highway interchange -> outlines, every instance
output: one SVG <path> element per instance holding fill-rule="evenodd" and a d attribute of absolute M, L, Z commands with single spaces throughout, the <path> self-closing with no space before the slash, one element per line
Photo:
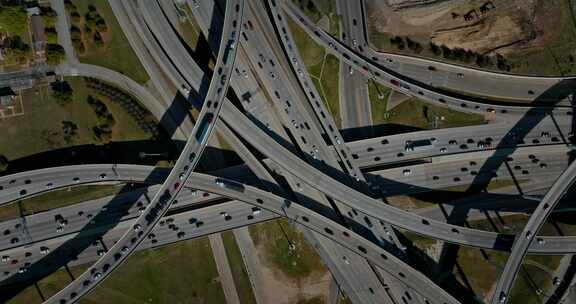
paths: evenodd
<path fill-rule="evenodd" d="M 0 287 L 45 277 L 71 259 L 71 265 L 97 261 L 65 288 L 48 299 L 45 303 L 74 303 L 100 283 L 133 252 L 281 217 L 288 217 L 318 249 L 319 253 L 353 303 L 467 303 L 443 289 L 411 263 L 398 236 L 400 230 L 459 245 L 512 252 L 492 295 L 492 303 L 506 303 L 525 254 L 570 254 L 576 252 L 576 238 L 538 236 L 538 231 L 574 182 L 576 165 L 571 164 L 572 109 L 567 101 L 575 81 L 570 78 L 542 78 L 498 74 L 398 55 L 379 53 L 368 46 L 363 3 L 336 0 L 342 18 L 340 40 L 312 23 L 292 2 L 279 0 L 257 1 L 227 0 L 224 8 L 211 1 L 186 1 L 217 59 L 211 74 L 198 64 L 179 39 L 170 1 L 109 1 L 130 43 L 150 76 L 156 93 L 109 69 L 78 63 L 72 57 L 55 70 L 62 75 L 85 76 L 104 79 L 138 97 L 174 139 L 187 141 L 172 169 L 120 164 L 93 164 L 41 169 L 0 177 L 0 206 L 40 194 L 77 185 L 107 183 L 144 184 L 148 186 L 112 197 L 103 198 L 0 223 L 4 237 L 0 241 Z M 372 125 L 366 80 L 374 81 L 434 105 L 485 115 L 490 123 L 486 125 L 413 132 L 346 142 L 307 72 L 288 26 L 289 16 L 317 42 L 341 60 L 339 104 L 351 109 L 342 117 L 344 129 Z M 491 180 L 534 181 L 513 187 L 521 198 L 534 193 L 535 199 L 526 199 L 520 213 L 531 210 L 530 219 L 519 236 L 473 229 L 452 223 L 437 215 L 438 209 L 413 213 L 385 203 L 387 197 L 428 192 L 454 186 L 486 187 Z M 208 174 L 193 173 L 211 134 L 217 132 L 231 144 L 245 164 Z M 431 139 L 435 148 L 421 151 L 406 150 L 406 140 Z M 192 105 L 201 111 L 193 124 L 180 110 Z M 172 97 L 178 91 L 191 105 L 176 104 Z M 471 197 L 460 204 L 478 205 L 483 199 Z M 495 205 L 510 198 L 505 194 L 494 199 Z M 469 92 L 491 98 L 471 97 L 456 92 Z M 350 256 L 351 269 L 341 261 L 344 255 Z M 494 97 L 524 104 L 494 102 Z M 229 100 L 228 88 L 235 93 L 237 101 Z M 283 175 L 286 181 L 279 184 L 274 175 Z M 266 158 L 258 159 L 252 151 L 256 150 Z M 370 292 L 354 292 L 364 285 Z M 439 69 L 433 73 L 428 68 L 431 64 Z M 65 17 L 58 20 L 66 28 Z"/>

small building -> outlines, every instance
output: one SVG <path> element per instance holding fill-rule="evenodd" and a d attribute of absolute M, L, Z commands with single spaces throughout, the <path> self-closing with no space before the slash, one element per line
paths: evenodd
<path fill-rule="evenodd" d="M 44 57 L 45 54 L 46 40 L 44 29 L 44 25 L 42 17 L 40 15 L 40 11 L 38 7 L 34 7 L 32 8 L 28 8 L 27 11 L 29 17 L 30 23 L 30 28 L 32 36 L 32 40 L 33 48 L 34 52 L 37 57 Z"/>
<path fill-rule="evenodd" d="M 1 87 L 0 90 L 0 110 L 6 109 L 9 108 L 13 108 L 16 102 L 17 94 L 9 87 Z"/>

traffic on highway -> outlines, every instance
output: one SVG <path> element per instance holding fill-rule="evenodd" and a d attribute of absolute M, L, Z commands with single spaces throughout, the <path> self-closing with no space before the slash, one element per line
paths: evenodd
<path fill-rule="evenodd" d="M 367 5 L 375 0 L 330 0 L 324 8 L 319 1 L 169 0 L 106 1 L 129 50 L 149 78 L 145 83 L 122 71 L 82 60 L 73 29 L 79 19 L 66 13 L 74 6 L 72 1 L 52 0 L 58 41 L 66 52 L 59 65 L 44 64 L 16 72 L 0 72 L 0 84 L 10 87 L 49 73 L 66 80 L 75 77 L 105 81 L 134 98 L 152 116 L 169 139 L 164 150 L 177 152 L 149 154 L 170 159 L 151 163 L 144 152 L 133 162 L 83 162 L 71 157 L 56 165 L 42 164 L 22 170 L 12 168 L 9 162 L 0 170 L 0 209 L 20 211 L 12 217 L 0 212 L 0 302 L 8 302 L 29 286 L 36 286 L 44 304 L 80 303 L 113 273 L 122 275 L 122 266 L 136 252 L 145 252 L 233 230 L 244 265 L 223 265 L 227 253 L 214 253 L 225 303 L 238 303 L 237 269 L 230 271 L 230 266 L 244 267 L 257 304 L 266 304 L 262 279 L 253 264 L 260 254 L 244 252 L 254 245 L 238 232 L 252 225 L 286 219 L 318 256 L 333 282 L 326 303 L 422 304 L 517 303 L 527 293 L 543 303 L 568 303 L 576 280 L 572 258 L 576 251 L 576 237 L 571 235 L 572 191 L 576 177 L 574 158 L 574 77 L 523 75 L 479 69 L 457 63 L 379 50 L 371 44 Z M 477 251 L 490 267 L 490 282 L 477 283 L 463 257 Z M 68 191 L 95 186 L 114 186 L 118 191 L 64 205 Z M 42 295 L 38 282 L 65 268 L 72 277 L 57 292 Z M 22 205 L 54 193 L 60 203 L 30 213 Z M 400 0 L 377 5 L 414 9 L 437 4 L 435 0 L 413 6 Z M 526 264 L 545 270 L 553 279 L 529 279 Z M 420 106 L 426 123 L 414 123 L 416 108 L 401 108 L 407 104 Z M 392 104 L 393 95 L 403 96 L 397 105 L 381 107 L 381 98 Z M 288 245 L 288 257 L 297 249 L 280 226 Z M 67 267 L 86 265 L 81 273 L 72 275 Z M 327 60 L 334 60 L 337 72 L 331 75 Z M 548 257 L 561 261 L 551 266 L 541 259 Z M 384 87 L 387 93 L 373 92 L 376 85 Z M 322 16 L 321 9 L 330 8 L 332 13 Z M 7 113 L 0 103 L 1 120 Z M 479 294 L 476 285 L 488 286 Z M 210 239 L 215 252 L 218 239 Z M 329 77 L 338 88 L 326 84 Z"/>

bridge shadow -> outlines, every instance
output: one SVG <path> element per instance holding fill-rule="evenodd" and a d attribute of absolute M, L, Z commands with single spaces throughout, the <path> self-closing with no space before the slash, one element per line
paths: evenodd
<path fill-rule="evenodd" d="M 388 124 L 384 124 L 344 129 L 340 130 L 342 136 L 345 142 L 356 140 L 360 140 L 372 138 L 377 137 L 393 135 L 412 132 L 421 131 L 425 129 L 416 127 L 398 124 L 390 123 Z"/>
<path fill-rule="evenodd" d="M 159 143 L 142 142 L 138 143 L 112 143 L 103 148 L 91 145 L 63 149 L 59 151 L 52 151 L 31 156 L 26 160 L 18 160 L 10 171 L 35 169 L 67 164 L 108 162 L 115 163 L 119 160 L 128 163 L 133 163 L 136 156 L 140 157 L 141 152 L 166 155 L 174 158 L 179 155 L 184 145 L 182 141 L 173 142 L 168 139 L 174 136 L 178 127 L 187 119 L 193 120 L 190 113 L 191 106 L 200 110 L 207 94 L 211 79 L 211 72 L 207 68 L 209 62 L 205 61 L 199 65 L 206 69 L 197 92 L 190 91 L 189 96 L 183 96 L 179 93 L 175 94 L 168 108 L 160 119 L 159 124 L 164 127 L 166 139 Z M 29 266 L 26 272 L 13 274 L 0 282 L 2 289 L 0 296 L 0 302 L 7 302 L 27 287 L 67 265 L 95 242 L 99 241 L 103 236 L 118 224 L 120 220 L 136 202 L 119 204 L 116 196 L 102 209 L 94 216 L 92 221 L 83 227 L 77 235 L 36 262 Z M 223 153 L 228 165 L 235 163 L 239 158 L 233 151 L 214 149 L 208 146 L 201 157 L 204 162 L 213 153 Z M 150 183 L 166 169 L 155 168 L 143 183 Z M 146 164 L 154 164 L 156 159 L 146 156 L 141 163 Z M 132 186 L 128 184 L 121 189 L 120 193 L 130 191 Z M 214 39 L 213 34 L 222 35 L 213 31 L 208 39 Z M 120 259 L 119 253 L 115 253 L 115 259 Z M 153 197 L 146 196 L 147 200 L 151 201 Z M 173 29 L 176 34 L 183 41 L 178 32 Z M 33 161 L 34 166 L 26 163 Z M 104 222 L 106 226 L 98 226 Z M 187 51 L 193 51 L 188 46 Z M 201 44 L 207 42 L 200 40 Z M 44 164 L 41 160 L 48 161 Z"/>
<path fill-rule="evenodd" d="M 7 171 L 2 172 L 1 176 L 27 171 L 45 168 L 61 166 L 85 164 L 119 163 L 128 164 L 153 165 L 159 160 L 171 160 L 178 152 L 176 148 L 169 139 L 164 136 L 162 140 L 141 140 L 117 142 L 112 142 L 101 145 L 93 144 L 73 146 L 39 153 L 18 159 L 12 160 Z"/>
<path fill-rule="evenodd" d="M 564 272 L 562 277 L 558 277 L 559 281 L 558 285 L 556 287 L 550 296 L 546 301 L 545 304 L 556 304 L 561 303 L 562 297 L 568 293 L 572 287 L 571 284 L 574 279 L 576 275 L 576 255 L 571 255 L 569 264 L 567 268 Z"/>
<path fill-rule="evenodd" d="M 535 106 L 526 112 L 512 127 L 495 148 L 500 149 L 506 147 L 503 155 L 489 157 L 480 167 L 477 174 L 474 178 L 471 185 L 465 192 L 471 194 L 485 191 L 488 185 L 494 176 L 497 169 L 503 165 L 507 165 L 508 159 L 517 149 L 517 144 L 522 143 L 527 135 L 539 122 L 548 117 L 555 121 L 553 108 L 542 108 L 541 105 L 552 106 L 564 99 L 573 95 L 576 91 L 576 79 L 570 79 L 561 81 L 545 92 L 538 96 L 532 104 Z M 441 256 L 446 258 L 441 263 L 446 271 L 455 267 L 456 260 L 449 257 L 457 256 L 459 247 L 445 244 Z M 447 215 L 447 221 L 452 221 L 452 217 L 461 217 L 461 213 L 467 213 L 466 207 L 454 208 L 452 212 Z M 499 234 L 495 246 L 508 243 L 515 238 L 509 235 Z M 566 145 L 570 144 L 568 137 L 563 134 L 562 130 L 557 129 Z M 573 155 L 571 152 L 569 163 L 573 160 Z"/>
<path fill-rule="evenodd" d="M 68 265 L 69 262 L 76 260 L 81 253 L 92 246 L 101 242 L 104 235 L 116 226 L 122 217 L 128 215 L 128 210 L 136 204 L 136 201 L 128 203 L 122 202 L 116 197 L 109 202 L 106 206 L 107 210 L 98 212 L 86 226 L 82 227 L 78 234 L 31 265 L 26 272 L 13 274 L 8 278 L 0 281 L 0 287 L 2 291 L 0 294 L 0 302 L 4 303 L 7 302 L 29 286 L 33 284 Z M 122 191 L 131 191 L 130 186 L 128 185 L 122 188 Z M 146 193 L 145 189 L 137 189 L 136 192 L 142 194 Z"/>

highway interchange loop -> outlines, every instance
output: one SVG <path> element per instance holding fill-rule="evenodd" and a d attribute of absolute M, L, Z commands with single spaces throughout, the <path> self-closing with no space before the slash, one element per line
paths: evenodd
<path fill-rule="evenodd" d="M 249 119 L 225 98 L 235 62 L 244 10 L 244 0 L 228 0 L 226 6 L 219 51 L 213 76 L 208 87 L 202 87 L 198 82 L 204 77 L 195 64 L 190 65 L 187 58 L 179 57 L 176 49 L 171 50 L 181 62 L 180 70 L 167 73 L 176 83 L 183 84 L 177 89 L 189 96 L 197 92 L 205 97 L 199 117 L 176 164 L 167 176 L 150 167 L 125 165 L 90 165 L 43 169 L 2 177 L 0 181 L 30 179 L 25 191 L 13 196 L 3 196 L 2 204 L 48 191 L 84 183 L 118 181 L 162 184 L 146 208 L 114 246 L 84 273 L 45 303 L 62 303 L 75 302 L 97 285 L 129 256 L 147 236 L 173 203 L 184 186 L 213 193 L 267 209 L 328 238 L 364 257 L 419 293 L 426 303 L 460 303 L 420 272 L 384 249 L 340 224 L 334 219 L 275 194 L 244 184 L 234 187 L 219 187 L 216 177 L 192 173 L 201 156 L 212 130 L 220 118 L 239 136 L 287 172 L 299 172 L 299 177 L 311 187 L 330 197 L 336 198 L 347 206 L 391 225 L 429 237 L 461 245 L 487 249 L 512 250 L 512 254 L 506 265 L 505 274 L 499 281 L 492 303 L 504 303 L 525 253 L 555 254 L 574 253 L 576 241 L 573 237 L 538 237 L 536 233 L 573 182 L 576 164 L 571 164 L 554 184 L 538 206 L 518 239 L 513 236 L 466 228 L 423 217 L 385 204 L 357 190 L 357 185 L 346 178 L 347 170 L 358 180 L 362 179 L 359 167 L 348 160 L 352 155 L 342 139 L 331 117 L 323 115 L 326 111 L 315 89 L 304 90 L 309 100 L 316 100 L 315 114 L 326 119 L 319 119 L 337 155 L 345 165 L 344 173 L 328 176 L 329 168 L 312 159 L 308 164 L 288 150 L 277 135 L 265 130 Z M 277 29 L 285 34 L 287 25 L 277 2 L 282 2 L 283 11 L 287 13 L 320 44 L 365 75 L 409 95 L 431 102 L 463 110 L 482 113 L 495 111 L 508 115 L 524 115 L 537 111 L 536 116 L 550 114 L 572 116 L 571 109 L 546 105 L 535 107 L 511 107 L 499 105 L 487 105 L 468 98 L 438 91 L 390 71 L 363 57 L 315 26 L 289 1 L 268 0 Z M 300 74 L 296 62 L 303 67 L 302 60 L 296 51 L 288 52 L 289 61 L 302 87 L 306 88 L 312 82 L 306 73 Z M 154 17 L 154 8 L 161 9 L 154 0 L 151 6 L 143 5 L 143 17 L 151 24 L 164 19 Z M 164 37 L 164 45 L 174 43 L 170 33 L 161 31 L 166 25 L 150 26 L 156 37 Z M 292 50 L 292 39 L 289 33 L 284 36 L 280 34 L 283 45 Z M 49 174 L 54 186 L 47 189 L 45 181 L 37 177 Z M 79 66 L 80 71 L 66 73 L 81 73 L 91 68 Z M 148 93 L 138 92 L 138 85 L 130 90 L 140 95 Z M 82 176 L 81 182 L 69 176 Z M 229 185 L 237 185 L 234 181 L 224 180 Z M 4 193 L 11 188 L 0 188 Z M 163 54 L 152 55 L 160 59 Z M 126 3 L 119 3 L 115 5 L 131 5 Z"/>

